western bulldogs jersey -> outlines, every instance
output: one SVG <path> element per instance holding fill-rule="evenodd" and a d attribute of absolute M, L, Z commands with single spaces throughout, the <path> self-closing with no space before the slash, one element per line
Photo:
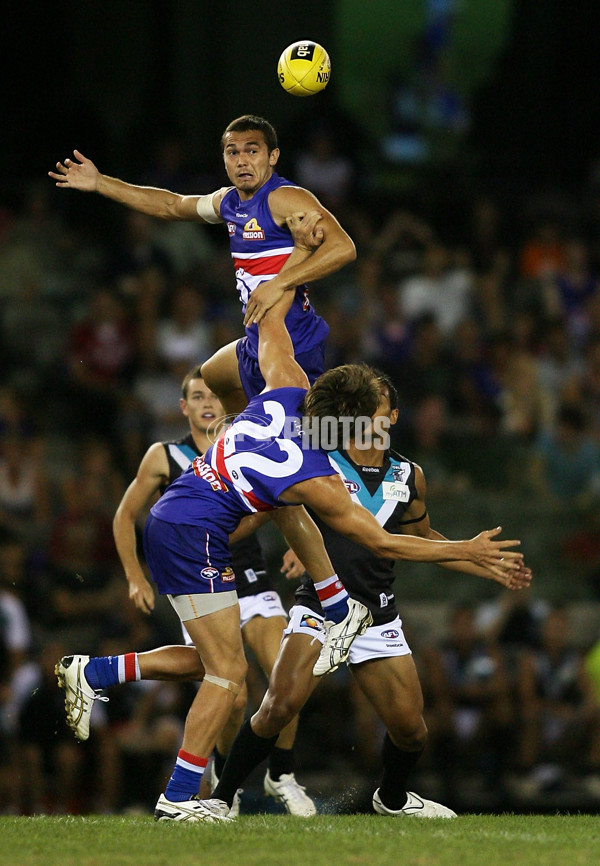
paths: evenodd
<path fill-rule="evenodd" d="M 207 555 L 215 568 L 225 568 L 231 564 L 228 548 L 228 537 L 245 514 L 274 508 L 287 504 L 278 498 L 289 487 L 307 479 L 335 474 L 337 470 L 333 467 L 324 451 L 304 446 L 299 412 L 307 390 L 300 388 L 285 387 L 268 391 L 253 398 L 247 407 L 221 435 L 204 457 L 195 457 L 190 468 L 171 483 L 151 510 L 153 517 L 170 523 L 197 526 L 204 532 Z"/>
<path fill-rule="evenodd" d="M 228 227 L 231 251 L 236 275 L 236 284 L 244 312 L 251 292 L 260 284 L 276 276 L 293 250 L 293 239 L 286 225 L 279 227 L 273 220 L 268 203 L 269 192 L 282 186 L 295 186 L 291 182 L 274 173 L 266 183 L 247 201 L 240 200 L 238 191 L 234 188 L 228 191 L 221 200 L 220 213 Z M 294 300 L 285 321 L 293 343 L 295 354 L 306 352 L 327 338 L 329 328 L 323 319 L 316 315 L 308 299 L 308 287 L 304 285 L 296 288 Z M 258 329 L 256 324 L 245 329 L 248 340 L 248 350 L 251 357 L 258 358 Z"/>
<path fill-rule="evenodd" d="M 362 505 L 374 515 L 380 525 L 389 533 L 398 533 L 407 508 L 417 495 L 414 464 L 405 458 L 392 452 L 387 453 L 382 467 L 360 466 L 354 463 L 344 451 L 335 451 L 330 456 L 331 462 L 342 479 L 354 502 Z M 372 613 L 375 625 L 384 624 L 398 616 L 393 590 L 395 560 L 378 558 L 364 547 L 346 538 L 328 527 L 316 515 L 312 515 L 323 536 L 326 548 L 335 569 L 351 596 L 364 603 Z M 297 602 L 320 611 L 315 605 L 316 593 L 309 577 L 305 576 L 296 593 Z"/>
<path fill-rule="evenodd" d="M 236 577 L 236 589 L 239 598 L 255 595 L 272 589 L 263 556 L 261 547 L 255 533 L 230 546 L 231 553 L 233 560 L 233 567 Z M 198 450 L 191 433 L 179 440 L 161 443 L 165 449 L 169 467 L 169 483 L 171 483 L 190 467 L 193 460 L 202 454 Z M 161 490 L 161 494 L 166 489 L 166 485 Z"/>

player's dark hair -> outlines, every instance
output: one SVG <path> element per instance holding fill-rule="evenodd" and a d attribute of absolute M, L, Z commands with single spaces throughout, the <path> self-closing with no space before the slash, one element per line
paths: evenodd
<path fill-rule="evenodd" d="M 182 382 L 181 388 L 182 392 L 183 399 L 187 400 L 188 395 L 187 393 L 191 380 L 199 378 L 202 378 L 201 369 L 201 365 L 197 365 L 187 372 Z"/>
<path fill-rule="evenodd" d="M 390 409 L 392 411 L 398 408 L 398 392 L 390 376 L 377 368 L 373 368 L 373 371 L 377 378 L 380 384 L 380 387 L 387 389 L 389 401 Z"/>
<path fill-rule="evenodd" d="M 347 364 L 328 370 L 320 376 L 309 390 L 304 398 L 302 410 L 306 418 L 340 418 L 340 442 L 343 429 L 341 419 L 355 419 L 374 416 L 381 398 L 381 388 L 379 380 L 371 367 L 365 364 Z M 351 422 L 349 434 L 352 439 L 355 434 L 354 426 Z"/>
<path fill-rule="evenodd" d="M 251 114 L 247 114 L 239 117 L 230 122 L 223 133 L 221 140 L 221 147 L 223 152 L 226 145 L 226 135 L 231 132 L 244 132 L 258 130 L 262 133 L 270 154 L 278 145 L 278 140 L 276 130 L 269 121 L 259 116 Z"/>

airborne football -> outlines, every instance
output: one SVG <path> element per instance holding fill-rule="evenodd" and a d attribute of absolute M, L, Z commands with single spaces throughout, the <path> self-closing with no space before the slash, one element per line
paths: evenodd
<path fill-rule="evenodd" d="M 282 52 L 278 64 L 278 78 L 281 85 L 289 94 L 302 97 L 313 95 L 323 90 L 329 82 L 331 67 L 330 59 L 325 49 L 317 43 L 306 40 L 293 43 Z"/>

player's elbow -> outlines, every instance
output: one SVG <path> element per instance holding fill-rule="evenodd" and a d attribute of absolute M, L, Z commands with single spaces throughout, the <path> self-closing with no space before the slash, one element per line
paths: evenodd
<path fill-rule="evenodd" d="M 344 264 L 347 264 L 357 259 L 357 254 L 356 247 L 352 239 L 346 234 L 343 250 Z"/>
<path fill-rule="evenodd" d="M 183 196 L 175 193 L 167 193 L 160 203 L 160 205 L 155 215 L 159 218 L 166 221 L 173 221 L 189 219 L 182 206 Z"/>
<path fill-rule="evenodd" d="M 126 526 L 135 524 L 135 516 L 127 509 L 120 505 L 117 509 L 112 522 L 113 532 L 115 536 Z"/>
<path fill-rule="evenodd" d="M 352 540 L 365 547 L 377 558 L 392 558 L 389 544 L 387 544 L 385 539 L 378 535 L 377 536 L 360 533 L 353 536 L 347 536 Z"/>

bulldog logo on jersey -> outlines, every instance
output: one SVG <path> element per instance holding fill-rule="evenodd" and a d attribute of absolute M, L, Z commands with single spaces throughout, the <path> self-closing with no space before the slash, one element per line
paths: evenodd
<path fill-rule="evenodd" d="M 228 221 L 227 225 L 229 236 L 233 236 L 234 235 L 236 231 L 236 227 L 235 223 L 229 222 Z"/>
<path fill-rule="evenodd" d="M 242 237 L 245 240 L 265 240 L 265 235 L 264 231 L 260 226 L 254 217 L 244 225 Z"/>

